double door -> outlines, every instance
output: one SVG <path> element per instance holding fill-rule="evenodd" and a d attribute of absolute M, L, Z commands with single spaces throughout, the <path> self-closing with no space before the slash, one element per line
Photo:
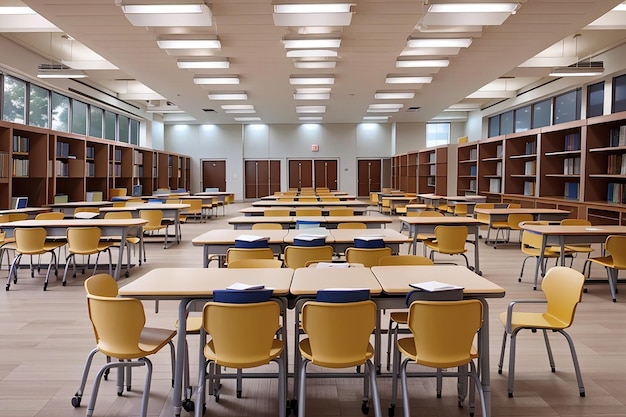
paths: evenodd
<path fill-rule="evenodd" d="M 274 193 L 280 191 L 280 160 L 246 160 L 244 166 L 245 188 L 245 199 L 257 199 Z"/>
<path fill-rule="evenodd" d="M 337 190 L 338 185 L 337 176 L 338 160 L 295 160 L 289 160 L 289 188 L 297 188 L 297 189 L 314 187 L 319 188 L 327 188 L 331 190 Z"/>

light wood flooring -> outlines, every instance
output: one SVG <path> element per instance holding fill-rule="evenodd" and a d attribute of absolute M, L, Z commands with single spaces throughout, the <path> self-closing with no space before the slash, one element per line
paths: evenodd
<path fill-rule="evenodd" d="M 569 331 L 574 340 L 579 357 L 587 396 L 579 397 L 568 348 L 564 338 L 557 334 L 551 335 L 557 370 L 551 374 L 541 335 L 524 332 L 518 338 L 515 398 L 507 398 L 507 373 L 497 374 L 497 365 L 503 335 L 498 315 L 514 299 L 541 298 L 541 292 L 531 290 L 533 265 L 530 261 L 521 284 L 517 280 L 523 256 L 517 244 L 502 245 L 495 249 L 480 242 L 480 259 L 483 276 L 506 288 L 506 298 L 490 300 L 491 345 L 492 416 L 626 416 L 626 294 L 618 293 L 618 303 L 612 303 L 603 270 L 594 266 L 592 276 L 604 281 L 589 285 L 578 308 L 574 324 Z M 0 415 L 8 417 L 67 417 L 84 416 L 96 370 L 104 361 L 103 355 L 96 355 L 81 408 L 73 408 L 70 401 L 78 386 L 85 357 L 94 346 L 93 332 L 87 316 L 82 276 L 70 280 L 66 288 L 53 278 L 47 292 L 42 291 L 43 275 L 30 278 L 27 269 L 21 269 L 17 284 L 12 285 L 9 292 L 0 291 Z M 129 278 L 122 278 L 118 284 L 124 285 L 152 268 L 183 266 L 201 266 L 202 249 L 191 245 L 191 238 L 212 228 L 229 228 L 226 219 L 248 204 L 239 203 L 227 206 L 225 217 L 220 216 L 204 223 L 182 225 L 183 242 L 166 250 L 158 243 L 148 244 L 148 263 L 132 269 Z M 206 416 L 277 416 L 276 381 L 272 379 L 245 379 L 242 399 L 234 396 L 234 381 L 225 381 L 219 403 L 209 396 Z M 307 414 L 311 416 L 360 416 L 362 384 L 358 378 L 309 379 L 307 398 Z M 414 379 L 411 383 L 411 412 L 413 416 L 468 416 L 468 408 L 457 408 L 454 379 L 445 379 L 442 399 L 436 399 L 434 380 Z M 140 368 L 133 372 L 133 390 L 119 398 L 116 394 L 114 378 L 102 382 L 94 416 L 138 416 L 144 371 Z M 169 356 L 166 349 L 152 358 L 155 367 L 149 405 L 149 416 L 172 416 Z M 146 302 L 146 316 L 150 325 L 172 327 L 176 319 L 177 302 L 160 302 L 159 313 L 155 314 L 154 303 Z M 387 415 L 391 389 L 391 378 L 381 376 L 378 381 L 383 413 Z M 192 381 L 196 377 L 197 337 L 189 336 L 192 362 Z M 577 259 L 573 266 L 580 270 L 584 261 Z M 396 415 L 403 415 L 400 397 Z M 389 227 L 399 230 L 397 219 Z M 470 259 L 474 249 L 468 244 Z M 6 278 L 6 263 L 1 272 Z M 182 416 L 192 415 L 183 410 Z M 438 276 L 431 279 L 446 280 Z"/>

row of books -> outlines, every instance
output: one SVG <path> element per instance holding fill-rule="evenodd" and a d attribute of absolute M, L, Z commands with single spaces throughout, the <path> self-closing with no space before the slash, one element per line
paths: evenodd
<path fill-rule="evenodd" d="M 501 185 L 502 185 L 501 179 L 497 178 L 491 178 L 489 181 L 489 192 L 492 193 L 501 193 L 502 191 Z"/>
<path fill-rule="evenodd" d="M 27 177 L 29 174 L 29 160 L 27 159 L 13 159 L 13 163 L 12 172 L 13 177 Z"/>
<path fill-rule="evenodd" d="M 473 161 L 477 160 L 477 153 L 478 149 L 476 148 L 471 148 L 469 154 L 469 160 L 473 160 Z"/>
<path fill-rule="evenodd" d="M 580 175 L 580 157 L 574 157 L 572 158 L 564 158 L 563 163 L 563 174 L 566 175 Z"/>
<path fill-rule="evenodd" d="M 565 137 L 564 150 L 568 151 L 573 150 L 581 150 L 580 132 L 574 132 L 576 133 L 567 134 Z"/>
<path fill-rule="evenodd" d="M 142 165 L 143 163 L 143 153 L 137 150 L 134 150 L 133 159 L 133 163 L 136 165 Z"/>
<path fill-rule="evenodd" d="M 429 168 L 429 175 L 436 175 L 436 165 L 431 165 Z"/>
<path fill-rule="evenodd" d="M 523 187 L 523 195 L 528 196 L 534 196 L 535 194 L 535 189 L 536 183 L 533 181 L 525 181 Z"/>
<path fill-rule="evenodd" d="M 435 177 L 428 177 L 427 180 L 427 186 L 434 187 L 435 187 L 436 183 L 436 181 Z"/>
<path fill-rule="evenodd" d="M 608 156 L 608 161 L 607 174 L 622 175 L 626 175 L 626 154 L 613 154 Z"/>
<path fill-rule="evenodd" d="M 579 192 L 579 183 L 577 182 L 565 182 L 564 199 L 578 200 Z"/>
<path fill-rule="evenodd" d="M 0 178 L 8 178 L 9 176 L 9 157 L 8 153 L 4 152 L 0 152 Z"/>
<path fill-rule="evenodd" d="M 86 159 L 95 159 L 95 147 L 93 146 L 87 146 L 86 149 Z"/>
<path fill-rule="evenodd" d="M 528 176 L 535 175 L 536 175 L 536 160 L 531 160 L 533 161 L 526 161 L 524 167 L 524 175 L 530 175 Z"/>
<path fill-rule="evenodd" d="M 122 162 L 122 150 L 120 149 L 114 149 L 114 161 L 117 162 Z"/>
<path fill-rule="evenodd" d="M 69 157 L 70 145 L 68 142 L 57 142 L 56 151 L 56 156 L 60 158 L 67 158 Z"/>
<path fill-rule="evenodd" d="M 503 146 L 502 144 L 498 144 L 496 147 L 496 157 L 502 157 L 503 153 Z"/>
<path fill-rule="evenodd" d="M 13 135 L 13 152 L 18 152 L 25 153 L 29 152 L 29 139 L 30 138 L 17 135 Z"/>
<path fill-rule="evenodd" d="M 470 168 L 470 174 L 468 175 L 472 176 L 476 176 L 477 174 L 477 167 L 476 165 L 472 165 Z"/>
<path fill-rule="evenodd" d="M 144 171 L 143 166 L 139 165 L 134 165 L 133 168 L 133 177 L 143 177 L 143 173 Z"/>
<path fill-rule="evenodd" d="M 57 160 L 56 162 L 55 160 L 55 172 L 57 177 L 68 177 L 69 175 L 69 164 L 66 162 Z"/>
<path fill-rule="evenodd" d="M 87 162 L 86 164 L 87 172 L 87 176 L 90 177 L 94 177 L 95 175 L 95 163 L 93 162 Z"/>
<path fill-rule="evenodd" d="M 469 182 L 469 183 L 468 187 L 470 191 L 477 191 L 477 181 L 475 179 L 471 179 Z"/>
<path fill-rule="evenodd" d="M 619 126 L 621 127 L 611 129 L 610 134 L 610 147 L 622 146 L 626 146 L 626 125 Z"/>
<path fill-rule="evenodd" d="M 532 142 L 526 142 L 525 145 L 525 154 L 527 155 L 531 155 L 536 154 L 536 142 L 534 141 L 530 141 Z"/>
<path fill-rule="evenodd" d="M 496 164 L 496 171 L 495 175 L 500 176 L 502 176 L 502 162 L 498 161 Z"/>
<path fill-rule="evenodd" d="M 607 193 L 607 202 L 611 203 L 622 204 L 626 204 L 626 184 L 620 183 L 609 183 Z"/>
<path fill-rule="evenodd" d="M 119 164 L 115 164 L 111 163 L 110 166 L 109 174 L 115 177 L 121 177 L 122 175 L 122 166 Z"/>

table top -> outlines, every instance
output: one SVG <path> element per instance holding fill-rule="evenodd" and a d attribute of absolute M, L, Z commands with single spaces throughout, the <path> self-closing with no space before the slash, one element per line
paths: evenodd
<path fill-rule="evenodd" d="M 214 229 L 200 235 L 192 239 L 192 244 L 195 246 L 200 246 L 210 244 L 217 244 L 221 245 L 228 244 L 233 245 L 235 240 L 241 235 L 252 235 L 262 237 L 269 237 L 269 244 L 283 243 L 285 237 L 288 231 L 286 229 L 280 230 L 245 230 L 223 229 Z"/>
<path fill-rule="evenodd" d="M 122 296 L 144 298 L 174 299 L 210 297 L 215 289 L 223 289 L 237 282 L 253 285 L 261 284 L 273 289 L 273 294 L 280 296 L 288 294 L 294 270 L 289 268 L 178 268 L 158 268 L 150 271 L 120 288 L 118 293 Z"/>
<path fill-rule="evenodd" d="M 403 196 L 395 195 L 393 196 L 384 196 L 383 195 L 382 200 L 397 201 L 409 201 L 414 200 L 417 198 L 413 196 L 406 197 L 408 196 Z"/>
<path fill-rule="evenodd" d="M 245 214 L 258 215 L 265 214 L 266 210 L 279 209 L 287 209 L 295 214 L 296 207 L 290 205 L 286 207 L 283 206 L 279 207 L 277 206 L 273 207 L 251 206 L 242 209 L 238 209 L 239 213 Z M 366 206 L 358 206 L 356 207 L 349 207 L 354 209 L 354 213 L 362 213 L 366 211 Z M 322 212 L 323 212 L 336 207 L 322 207 Z M 339 207 L 346 207 L 348 206 L 343 205 L 339 205 Z"/>
<path fill-rule="evenodd" d="M 527 230 L 535 233 L 547 235 L 565 235 L 563 236 L 572 235 L 570 236 L 579 235 L 595 236 L 622 235 L 626 234 L 626 226 L 608 225 L 586 226 L 564 225 L 566 226 L 556 225 L 546 225 L 524 224 L 519 226 L 524 230 Z"/>
<path fill-rule="evenodd" d="M 454 216 L 432 217 L 408 216 L 401 216 L 400 219 L 404 223 L 412 225 L 469 225 L 482 224 L 479 220 L 469 217 L 463 216 Z"/>
<path fill-rule="evenodd" d="M 477 202 L 485 202 L 486 200 L 486 196 L 476 195 L 460 196 L 456 195 L 458 196 L 439 196 L 439 198 L 444 200 L 451 201 L 456 201 L 463 202 L 463 201 L 479 203 Z"/>
<path fill-rule="evenodd" d="M 297 220 L 312 221 L 322 223 L 333 223 L 356 222 L 370 223 L 379 224 L 390 223 L 393 221 L 389 217 L 383 216 L 297 216 L 299 217 L 291 216 L 236 216 L 228 220 L 229 224 L 244 224 L 267 223 L 295 224 Z"/>
<path fill-rule="evenodd" d="M 26 208 L 12 209 L 0 210 L 0 215 L 5 214 L 27 213 L 28 214 L 37 213 L 48 212 L 52 209 L 49 207 L 24 207 Z"/>
<path fill-rule="evenodd" d="M 400 266 L 375 266 L 370 269 L 379 282 L 382 288 L 384 293 L 391 295 L 403 295 L 415 289 L 408 284 L 430 281 L 439 281 L 447 284 L 459 286 L 464 288 L 464 294 L 477 297 L 496 298 L 504 297 L 505 293 L 505 289 L 482 277 L 463 266 L 451 265 L 441 265 L 407 266 L 404 265 Z"/>
<path fill-rule="evenodd" d="M 377 279 L 369 268 L 360 267 L 338 268 L 320 268 L 310 267 L 296 269 L 293 275 L 290 292 L 294 295 L 312 295 L 316 294 L 318 290 L 334 288 L 368 288 L 373 296 L 381 294 L 382 289 Z"/>
<path fill-rule="evenodd" d="M 505 214 L 562 214 L 566 215 L 570 213 L 570 211 L 566 210 L 547 208 L 495 208 L 491 209 L 487 208 L 475 208 L 473 213 L 490 214 L 498 215 L 500 214 L 504 215 Z"/>
<path fill-rule="evenodd" d="M 93 219 L 81 219 L 45 220 L 24 220 L 0 224 L 0 228 L 36 227 L 86 227 L 95 226 L 99 227 L 112 226 L 127 226 L 129 227 L 146 225 L 147 221 L 139 218 L 125 219 L 101 219 L 95 218 Z"/>
<path fill-rule="evenodd" d="M 219 196 L 234 195 L 234 193 L 232 192 L 224 192 L 216 191 L 214 192 L 204 192 L 194 193 L 194 196 Z"/>
<path fill-rule="evenodd" d="M 356 237 L 372 236 L 377 237 L 381 237 L 385 243 L 409 243 L 412 239 L 405 235 L 395 230 L 389 229 L 331 229 L 330 232 L 336 242 L 353 242 Z"/>
<path fill-rule="evenodd" d="M 309 202 L 297 201 L 274 201 L 270 200 L 266 201 L 261 200 L 251 203 L 255 207 L 305 207 L 309 206 L 322 207 L 330 207 L 334 206 L 345 207 L 367 207 L 370 203 L 358 200 L 336 201 L 313 201 Z"/>
<path fill-rule="evenodd" d="M 113 202 L 109 201 L 76 201 L 78 202 L 56 203 L 52 203 L 47 205 L 48 207 L 55 208 L 65 208 L 88 207 L 101 207 L 112 206 Z"/>
<path fill-rule="evenodd" d="M 191 206 L 188 204 L 183 204 L 151 203 L 130 203 L 123 207 L 104 207 L 100 208 L 101 213 L 102 212 L 133 211 L 140 210 L 182 210 L 187 209 Z"/>

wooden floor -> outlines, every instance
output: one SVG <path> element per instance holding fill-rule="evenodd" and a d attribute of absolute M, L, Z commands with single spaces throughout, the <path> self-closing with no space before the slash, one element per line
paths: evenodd
<path fill-rule="evenodd" d="M 566 342 L 559 334 L 552 334 L 551 339 L 557 367 L 556 373 L 551 373 L 541 335 L 525 332 L 518 337 L 517 368 L 514 398 L 507 398 L 506 372 L 498 376 L 497 365 L 502 335 L 498 314 L 514 299 L 541 298 L 541 292 L 532 290 L 532 264 L 527 267 L 522 284 L 517 280 L 523 257 L 517 244 L 503 245 L 495 249 L 480 243 L 480 259 L 483 276 L 506 288 L 506 298 L 490 300 L 492 403 L 492 416 L 626 416 L 626 295 L 618 294 L 618 303 L 611 302 L 607 281 L 589 285 L 577 312 L 575 322 L 569 332 L 574 340 L 579 357 L 587 396 L 579 398 L 573 368 Z M 84 275 L 70 280 L 67 287 L 62 287 L 59 281 L 52 280 L 46 292 L 42 291 L 43 275 L 31 279 L 26 269 L 21 269 L 18 282 L 8 292 L 0 291 L 0 415 L 8 417 L 67 417 L 84 415 L 96 369 L 104 362 L 104 356 L 97 354 L 81 408 L 74 409 L 69 402 L 77 389 L 85 357 L 94 346 L 93 334 L 87 315 L 83 285 Z M 242 399 L 234 396 L 234 381 L 225 381 L 219 404 L 212 397 L 207 400 L 207 416 L 277 416 L 276 380 L 245 379 Z M 206 223 L 182 225 L 183 242 L 166 250 L 158 243 L 149 244 L 147 250 L 148 261 L 140 267 L 132 268 L 130 277 L 119 280 L 124 285 L 152 268 L 180 266 L 201 266 L 202 249 L 191 245 L 192 238 L 209 229 L 230 227 L 225 220 L 245 204 L 227 206 L 226 214 Z M 310 416 L 360 416 L 362 382 L 353 378 L 309 379 L 306 410 Z M 434 380 L 411 380 L 411 412 L 413 416 L 465 416 L 469 410 L 457 408 L 454 380 L 447 379 L 441 400 L 435 397 Z M 102 382 L 94 416 L 138 416 L 144 372 L 139 369 L 134 371 L 132 392 L 117 397 L 114 379 Z M 172 416 L 169 354 L 165 351 L 153 357 L 155 367 L 149 406 L 149 416 Z M 161 302 L 159 312 L 155 314 L 154 303 L 146 303 L 146 314 L 150 325 L 172 327 L 176 319 L 177 302 Z M 390 401 L 391 378 L 380 377 L 379 388 L 384 416 Z M 190 336 L 192 375 L 196 375 L 197 338 Z M 592 276 L 604 280 L 604 271 L 595 266 Z M 573 263 L 576 269 L 582 268 L 582 258 Z M 402 416 L 401 400 L 395 413 Z M 397 219 L 389 226 L 399 230 Z M 446 277 L 427 277 L 442 280 Z M 4 264 L 2 274 L 7 276 Z"/>

